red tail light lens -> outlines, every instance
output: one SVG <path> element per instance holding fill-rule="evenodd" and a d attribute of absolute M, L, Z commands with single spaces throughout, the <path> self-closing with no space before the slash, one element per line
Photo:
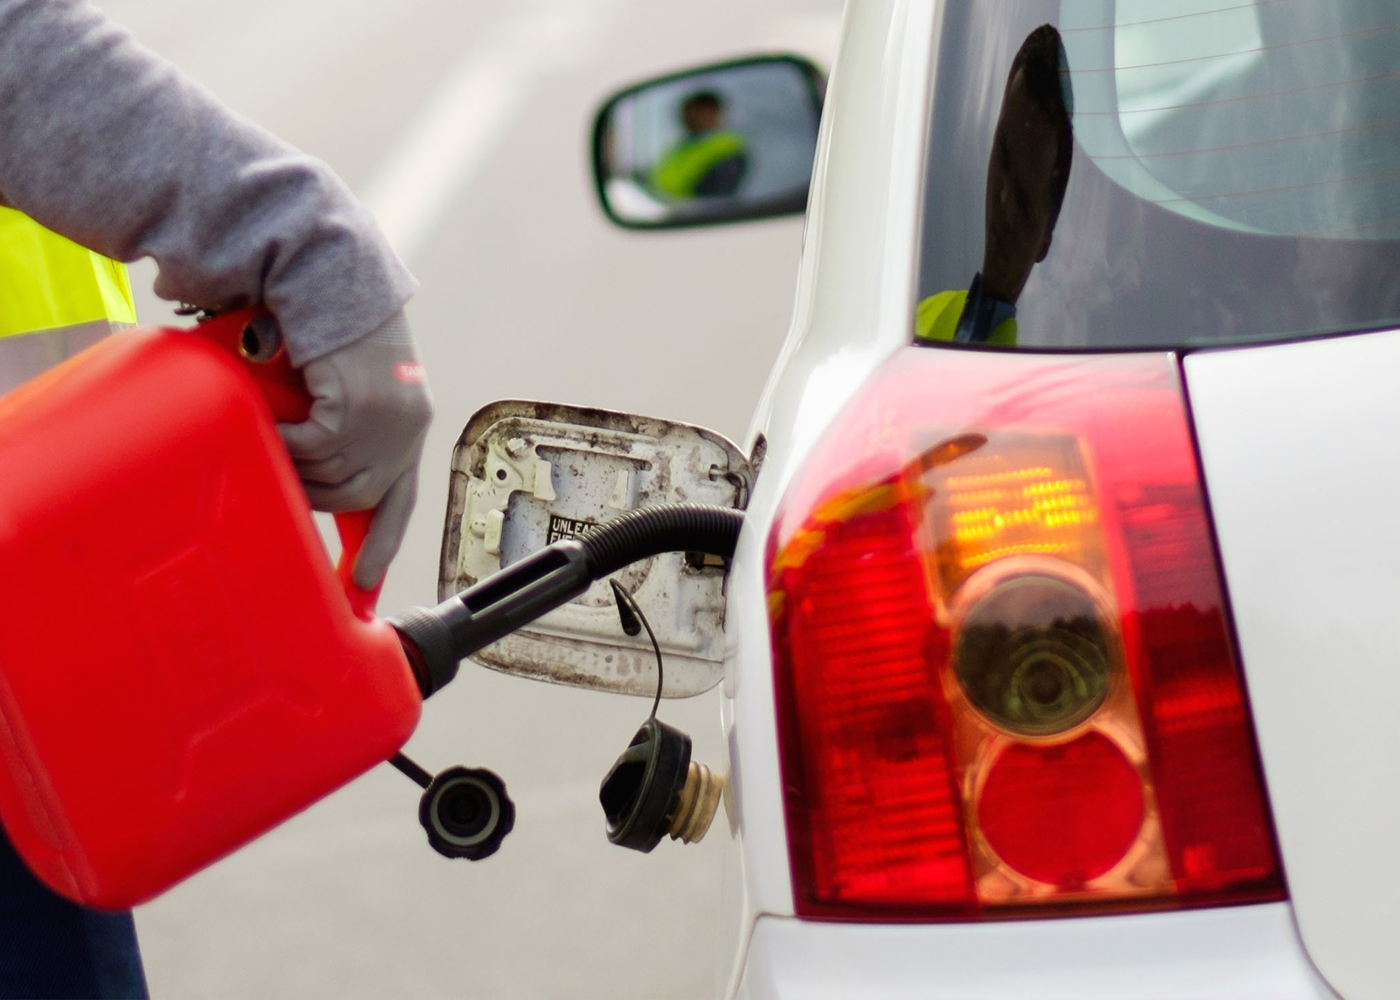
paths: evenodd
<path fill-rule="evenodd" d="M 1085 885 L 1108 872 L 1125 856 L 1138 838 L 1145 816 L 1144 792 L 1138 772 L 1119 747 L 1099 732 L 1090 732 L 1061 745 L 1015 744 L 1006 748 L 991 765 L 977 801 L 977 824 L 988 845 L 1010 868 L 1040 882 L 1056 886 Z"/>
<path fill-rule="evenodd" d="M 889 361 L 837 421 L 790 488 L 769 541 L 769 581 L 786 807 L 797 909 L 804 916 L 934 919 L 1121 907 L 1136 908 L 1277 899 L 1284 895 L 1240 678 L 1234 659 L 1175 359 L 1170 354 L 1056 357 L 908 347 Z"/>

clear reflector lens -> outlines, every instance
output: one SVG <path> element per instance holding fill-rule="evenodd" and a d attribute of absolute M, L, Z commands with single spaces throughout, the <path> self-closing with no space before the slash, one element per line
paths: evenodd
<path fill-rule="evenodd" d="M 1110 637 L 1096 605 L 1084 591 L 1052 576 L 1029 574 L 1002 581 L 972 605 L 958 630 L 953 655 L 954 670 L 971 703 L 996 725 L 1014 733 L 1043 736 L 1065 731 L 1086 720 L 1103 702 L 1108 688 Z"/>

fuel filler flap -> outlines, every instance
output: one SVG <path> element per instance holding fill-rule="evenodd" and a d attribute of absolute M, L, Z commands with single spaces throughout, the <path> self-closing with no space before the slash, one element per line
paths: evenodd
<path fill-rule="evenodd" d="M 639 508 L 664 503 L 705 503 L 742 509 L 747 504 L 752 478 L 748 461 L 731 441 L 711 431 L 671 421 L 554 403 L 509 400 L 490 403 L 471 417 L 454 450 L 439 580 L 439 597 L 444 600 L 542 547 Z M 651 697 L 656 691 L 656 661 L 646 636 L 630 637 L 622 632 L 612 590 L 601 580 L 576 599 L 474 655 L 473 661 L 500 671 L 551 682 Z M 722 678 L 726 566 L 711 557 L 669 552 L 629 566 L 615 577 L 646 612 L 665 660 L 664 697 L 687 697 L 710 689 Z"/>

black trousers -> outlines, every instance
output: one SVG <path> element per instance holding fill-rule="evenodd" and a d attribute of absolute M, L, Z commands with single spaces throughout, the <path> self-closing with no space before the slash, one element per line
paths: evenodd
<path fill-rule="evenodd" d="M 144 1000 L 148 995 L 131 913 L 108 913 L 84 908 L 52 892 L 30 873 L 0 830 L 0 998 L 138 998 Z"/>

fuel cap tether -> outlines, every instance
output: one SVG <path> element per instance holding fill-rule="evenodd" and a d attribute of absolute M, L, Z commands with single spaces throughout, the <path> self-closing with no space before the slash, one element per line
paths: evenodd
<path fill-rule="evenodd" d="M 614 581 L 610 581 L 617 603 L 624 632 L 635 636 L 645 627 L 657 656 L 658 679 L 657 692 L 651 713 L 601 782 L 599 798 L 605 814 L 607 837 L 611 843 L 643 852 L 650 852 L 666 834 L 687 843 L 695 843 L 704 837 L 717 809 L 724 781 L 706 766 L 691 760 L 692 742 L 687 734 L 656 719 L 664 679 L 661 654 L 655 636 L 635 600 Z"/>

